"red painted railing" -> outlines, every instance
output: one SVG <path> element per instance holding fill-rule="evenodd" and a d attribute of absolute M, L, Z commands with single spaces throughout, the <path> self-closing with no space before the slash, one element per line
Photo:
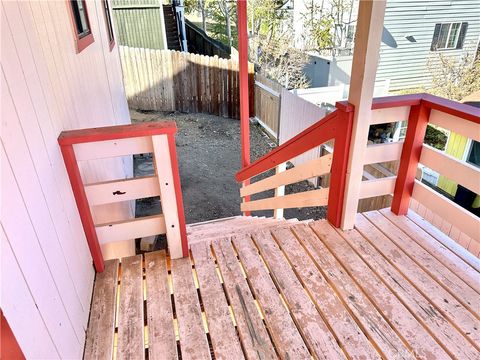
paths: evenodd
<path fill-rule="evenodd" d="M 354 109 L 347 101 L 336 103 L 337 110 L 319 121 L 288 141 L 248 166 L 239 171 L 236 176 L 237 181 L 243 182 L 322 144 L 331 139 L 335 140 L 331 172 L 327 219 L 334 225 L 339 227 L 342 219 L 342 209 L 344 201 L 345 184 Z M 414 94 L 376 98 L 373 102 L 372 110 L 386 109 L 409 106 L 410 112 L 406 136 L 402 150 L 398 175 L 395 182 L 392 211 L 399 215 L 407 213 L 415 181 L 415 176 L 419 162 L 427 124 L 432 110 L 436 110 L 463 120 L 480 124 L 480 110 L 474 107 L 427 94 Z"/>
<path fill-rule="evenodd" d="M 68 174 L 83 227 L 96 270 L 101 273 L 104 269 L 104 262 L 97 234 L 83 180 L 78 166 L 75 145 L 86 143 L 91 144 L 101 142 L 108 144 L 108 155 L 92 153 L 90 159 L 121 156 L 147 152 L 152 152 L 155 157 L 159 149 L 164 154 L 169 154 L 167 158 L 171 168 L 166 170 L 158 169 L 158 162 L 155 166 L 160 190 L 162 194 L 162 207 L 169 207 L 176 208 L 176 211 L 170 212 L 168 220 L 166 210 L 162 208 L 164 215 L 164 221 L 163 228 L 166 228 L 167 238 L 170 247 L 169 233 L 173 233 L 177 253 L 174 257 L 188 256 L 188 250 L 183 203 L 176 153 L 174 134 L 177 130 L 175 122 L 168 121 L 135 124 L 67 131 L 62 132 L 58 139 Z M 127 145 L 120 141 L 132 141 L 128 147 L 129 152 L 121 147 Z M 118 184 L 125 180 L 119 179 Z M 165 203 L 170 200 L 174 200 L 167 204 Z M 119 223 L 108 225 L 115 226 Z"/>
<path fill-rule="evenodd" d="M 319 146 L 328 141 L 333 139 L 335 142 L 335 150 L 333 154 L 328 202 L 328 208 L 327 219 L 335 226 L 340 226 L 349 150 L 350 141 L 353 117 L 352 106 L 347 107 L 340 104 L 339 108 L 285 143 L 270 152 L 250 165 L 239 171 L 236 175 L 237 182 L 243 182 L 279 165 L 314 148 Z"/>

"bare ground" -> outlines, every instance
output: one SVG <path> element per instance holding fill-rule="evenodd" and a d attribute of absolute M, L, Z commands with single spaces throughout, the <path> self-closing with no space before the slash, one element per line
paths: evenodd
<path fill-rule="evenodd" d="M 178 130 L 176 137 L 177 152 L 186 219 L 186 223 L 191 223 L 238 215 L 241 215 L 240 208 L 239 186 L 234 177 L 236 172 L 241 168 L 240 153 L 240 126 L 238 120 L 226 118 L 205 114 L 188 114 L 176 112 L 171 113 L 159 112 L 143 112 L 131 111 L 132 122 L 138 122 L 162 120 L 176 120 Z M 250 138 L 252 162 L 270 151 L 276 145 L 262 130 L 258 125 L 251 124 Z M 298 209 L 285 209 L 284 218 L 313 219 L 325 218 L 325 207 L 314 207 Z M 136 216 L 144 216 L 159 212 L 160 205 L 158 198 L 151 198 L 137 201 Z M 152 160 L 150 155 L 135 156 L 135 176 L 149 175 L 153 172 Z M 311 185 L 305 181 L 286 187 L 286 194 L 313 189 Z M 273 191 L 268 191 L 252 198 L 252 200 L 273 195 Z M 272 211 L 265 211 L 252 214 L 259 216 L 272 216 Z"/>

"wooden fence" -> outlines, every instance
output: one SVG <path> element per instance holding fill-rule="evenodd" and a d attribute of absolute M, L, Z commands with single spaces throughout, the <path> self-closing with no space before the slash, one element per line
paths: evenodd
<path fill-rule="evenodd" d="M 167 50 L 159 50 L 125 47 L 119 47 L 127 99 L 130 108 L 144 110 L 194 112 L 209 113 L 224 117 L 239 118 L 239 82 L 238 61 L 224 59 L 182 52 Z M 249 65 L 249 84 L 251 116 L 253 116 L 254 99 L 253 92 L 253 64 Z"/>
<path fill-rule="evenodd" d="M 283 87 L 279 84 L 258 73 L 255 76 L 255 116 L 260 123 L 272 137 L 278 139 L 278 135 L 280 118 L 280 105 L 281 101 L 280 97 Z"/>

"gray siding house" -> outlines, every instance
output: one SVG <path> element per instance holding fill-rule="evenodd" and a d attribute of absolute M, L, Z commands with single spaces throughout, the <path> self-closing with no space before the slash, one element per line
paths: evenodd
<path fill-rule="evenodd" d="M 431 77 L 427 63 L 434 65 L 441 55 L 461 59 L 467 52 L 474 57 L 478 50 L 480 35 L 480 0 L 387 0 L 379 63 L 376 82 L 390 80 L 390 90 L 396 90 L 429 86 Z M 327 86 L 344 84 L 349 82 L 349 70 L 351 66 L 351 55 L 335 56 L 322 56 L 311 53 L 311 62 L 305 71 L 312 81 L 312 86 Z M 344 54 L 353 48 L 353 42 L 344 41 L 342 45 L 347 48 L 336 49 L 336 53 Z M 328 71 L 328 77 L 324 75 L 326 67 Z M 345 26 L 353 27 L 355 22 Z"/>

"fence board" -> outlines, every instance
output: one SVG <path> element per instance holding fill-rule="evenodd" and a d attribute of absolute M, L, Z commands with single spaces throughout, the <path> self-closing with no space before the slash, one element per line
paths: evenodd
<path fill-rule="evenodd" d="M 203 112 L 225 117 L 239 118 L 239 70 L 238 61 L 234 60 L 222 59 L 217 56 L 212 57 L 169 50 L 144 49 L 120 46 L 120 51 L 126 95 L 130 108 L 143 110 L 197 112 Z M 249 63 L 249 94 L 254 94 L 253 65 Z M 251 106 L 250 115 L 254 115 L 253 98 L 248 100 Z"/>

